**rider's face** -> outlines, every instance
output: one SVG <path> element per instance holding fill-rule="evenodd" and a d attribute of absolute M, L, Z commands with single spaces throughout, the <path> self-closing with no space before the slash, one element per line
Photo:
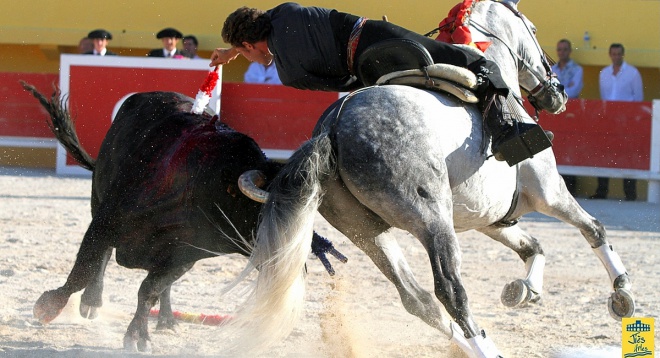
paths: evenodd
<path fill-rule="evenodd" d="M 237 47 L 236 50 L 247 59 L 252 62 L 256 62 L 264 65 L 268 65 L 273 61 L 273 56 L 270 52 L 267 45 L 267 41 L 262 41 L 252 44 L 247 42 L 243 42 L 243 47 Z"/>

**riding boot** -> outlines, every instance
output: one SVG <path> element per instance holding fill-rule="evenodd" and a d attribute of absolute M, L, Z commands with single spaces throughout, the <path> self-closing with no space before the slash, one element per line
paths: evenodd
<path fill-rule="evenodd" d="M 495 159 L 499 161 L 504 161 L 505 157 L 499 150 L 500 145 L 504 142 L 516 136 L 516 129 L 511 118 L 506 118 L 503 111 L 504 107 L 504 97 L 494 92 L 490 92 L 483 101 L 483 115 L 488 129 L 491 135 L 491 150 Z"/>
<path fill-rule="evenodd" d="M 536 154 L 552 145 L 548 136 L 542 128 L 537 124 L 518 121 L 514 120 L 510 109 L 506 107 L 506 98 L 495 91 L 487 91 L 488 95 L 485 97 L 483 112 L 485 123 L 491 135 L 491 150 L 495 159 L 499 161 L 506 161 L 510 167 L 526 159 L 531 158 Z"/>

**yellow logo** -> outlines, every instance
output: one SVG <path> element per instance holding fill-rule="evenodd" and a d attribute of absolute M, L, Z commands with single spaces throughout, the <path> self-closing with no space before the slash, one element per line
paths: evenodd
<path fill-rule="evenodd" d="M 655 357 L 654 352 L 654 318 L 640 317 L 622 318 L 622 358 L 634 358 L 638 357 L 651 358 Z"/>

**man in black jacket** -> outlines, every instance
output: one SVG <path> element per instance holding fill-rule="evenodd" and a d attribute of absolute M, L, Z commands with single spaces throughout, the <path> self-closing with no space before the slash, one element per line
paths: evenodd
<path fill-rule="evenodd" d="M 109 40 L 112 40 L 112 34 L 104 29 L 98 29 L 92 31 L 88 34 L 87 38 L 91 39 L 93 43 L 93 50 L 85 52 L 84 54 L 102 56 L 113 56 L 118 54 L 111 51 L 107 50 L 106 46 L 107 46 Z"/>
<path fill-rule="evenodd" d="M 163 48 L 151 50 L 147 55 L 149 57 L 162 57 L 167 58 L 182 57 L 181 53 L 177 48 L 177 43 L 183 36 L 181 32 L 173 28 L 165 28 L 156 34 L 157 39 L 161 40 L 163 44 Z"/>
<path fill-rule="evenodd" d="M 303 7 L 295 3 L 285 3 L 267 11 L 244 7 L 238 9 L 227 17 L 222 30 L 222 39 L 233 47 L 216 49 L 211 56 L 211 66 L 224 65 L 241 54 L 250 61 L 267 65 L 274 61 L 283 85 L 301 89 L 332 91 L 351 91 L 365 86 L 356 74 L 360 57 L 368 47 L 381 41 L 393 39 L 406 39 L 415 41 L 427 49 L 434 63 L 445 63 L 467 68 L 477 76 L 479 86 L 477 91 L 487 124 L 493 137 L 492 151 L 496 159 L 504 160 L 503 156 L 498 154 L 498 146 L 515 135 L 512 120 L 504 118 L 502 110 L 509 90 L 501 75 L 497 65 L 483 57 L 455 46 L 431 39 L 386 21 L 375 21 L 330 9 L 315 7 Z"/>

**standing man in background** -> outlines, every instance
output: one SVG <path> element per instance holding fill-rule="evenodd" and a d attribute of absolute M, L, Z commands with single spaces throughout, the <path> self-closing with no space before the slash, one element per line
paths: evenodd
<path fill-rule="evenodd" d="M 582 67 L 573 61 L 570 57 L 572 50 L 572 45 L 570 41 L 566 39 L 561 39 L 558 42 L 556 47 L 558 62 L 552 66 L 552 70 L 556 75 L 561 84 L 564 85 L 564 89 L 569 99 L 578 98 L 583 87 L 583 71 Z M 576 184 L 576 177 L 571 175 L 563 175 L 564 180 L 571 195 L 575 196 Z"/>
<path fill-rule="evenodd" d="M 198 42 L 197 38 L 193 35 L 188 35 L 183 37 L 183 46 L 184 48 L 182 52 L 183 55 L 191 59 L 201 59 L 201 57 L 197 55 L 198 43 Z"/>
<path fill-rule="evenodd" d="M 618 43 L 612 43 L 609 49 L 609 54 L 612 64 L 601 70 L 599 80 L 601 99 L 605 101 L 627 101 L 631 102 L 643 100 L 643 87 L 641 75 L 637 69 L 624 61 L 625 50 L 623 45 Z M 624 192 L 626 201 L 633 201 L 637 199 L 636 188 L 636 179 L 623 179 Z M 608 192 L 609 178 L 598 177 L 598 187 L 595 194 L 589 197 L 593 199 L 606 199 Z"/>
<path fill-rule="evenodd" d="M 177 30 L 173 28 L 165 28 L 157 33 L 156 38 L 162 41 L 163 48 L 151 50 L 147 55 L 149 57 L 156 57 L 173 58 L 177 55 L 181 57 L 181 53 L 179 51 L 176 46 L 179 40 L 183 37 L 182 33 Z"/>
<path fill-rule="evenodd" d="M 106 48 L 109 40 L 112 40 L 112 34 L 107 31 L 103 29 L 92 30 L 88 35 L 87 38 L 91 39 L 93 43 L 93 50 L 85 53 L 89 55 L 106 56 L 114 56 L 117 54 L 110 51 Z"/>
<path fill-rule="evenodd" d="M 79 54 L 86 54 L 89 52 L 93 51 L 94 47 L 93 41 L 89 38 L 87 37 L 83 37 L 79 42 L 78 48 Z"/>

